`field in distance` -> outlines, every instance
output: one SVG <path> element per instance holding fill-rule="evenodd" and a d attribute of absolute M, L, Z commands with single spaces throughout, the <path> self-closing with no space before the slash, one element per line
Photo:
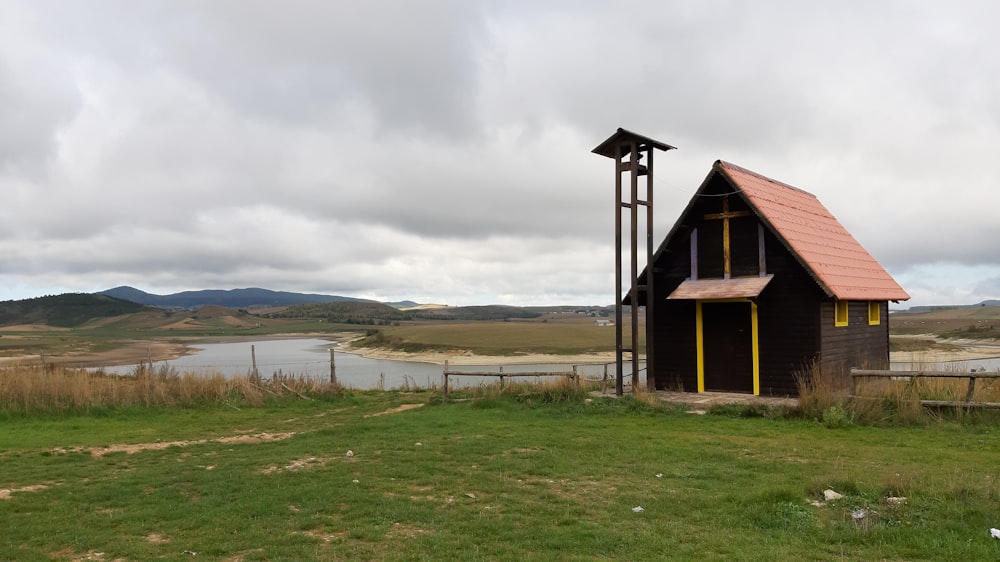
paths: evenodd
<path fill-rule="evenodd" d="M 591 318 L 575 315 L 555 314 L 528 321 L 501 321 L 455 322 L 425 321 L 382 327 L 353 345 L 360 347 L 384 348 L 413 353 L 462 350 L 477 355 L 500 356 L 531 354 L 573 355 L 611 353 L 615 351 L 615 326 L 600 326 Z M 640 337 L 640 346 L 645 341 Z"/>
<path fill-rule="evenodd" d="M 155 361 L 168 360 L 184 353 L 187 343 L 310 336 L 347 340 L 368 337 L 367 345 L 406 351 L 446 350 L 489 355 L 511 355 L 523 353 L 584 354 L 614 351 L 614 327 L 597 326 L 594 319 L 608 313 L 606 307 L 575 308 L 571 307 L 524 308 L 504 306 L 448 307 L 403 311 L 377 302 L 345 302 L 247 310 L 208 305 L 192 310 L 147 307 L 101 295 L 65 295 L 0 304 L 0 362 L 20 360 L 49 362 L 83 366 L 130 364 L 151 358 Z"/>
<path fill-rule="evenodd" d="M 612 318 L 613 307 L 513 307 L 509 306 L 431 307 L 403 310 L 376 302 L 348 302 L 245 309 L 204 306 L 194 310 L 151 308 L 101 295 L 63 295 L 0 303 L 0 363 L 17 358 L 44 358 L 48 362 L 93 366 L 132 363 L 152 357 L 156 361 L 173 358 L 185 351 L 185 345 L 195 342 L 310 336 L 347 340 L 364 338 L 355 345 L 404 353 L 461 353 L 495 356 L 531 354 L 577 355 L 614 353 L 615 326 L 600 326 L 594 321 Z M 966 344 L 955 340 L 995 340 L 1000 338 L 1000 306 L 978 306 L 910 313 L 894 312 L 890 317 L 892 351 L 956 351 Z M 627 316 L 624 323 L 626 346 L 628 342 L 629 324 Z M 640 336 L 640 351 L 645 344 Z"/>

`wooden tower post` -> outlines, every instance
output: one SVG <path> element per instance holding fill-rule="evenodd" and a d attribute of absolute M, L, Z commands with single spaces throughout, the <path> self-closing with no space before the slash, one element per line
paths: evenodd
<path fill-rule="evenodd" d="M 633 389 L 637 387 L 639 376 L 639 307 L 644 304 L 646 308 L 646 360 L 647 370 L 654 364 L 654 290 L 652 260 L 654 250 L 653 227 L 653 159 L 654 149 L 665 151 L 676 148 L 647 137 L 619 128 L 615 133 L 597 147 L 592 152 L 615 160 L 615 191 L 616 195 L 615 212 L 616 354 L 616 395 L 623 395 L 623 382 L 624 354 L 629 352 L 631 360 L 631 372 Z M 622 292 L 622 209 L 629 209 L 630 241 L 630 290 L 625 296 Z M 638 209 L 640 205 L 646 207 L 646 266 L 647 276 L 645 285 L 638 285 Z M 625 348 L 623 334 L 623 304 L 627 297 L 630 308 L 630 345 Z M 622 173 L 629 173 L 630 188 L 628 198 L 623 200 Z M 646 178 L 645 199 L 639 199 L 639 179 L 642 175 Z M 647 389 L 655 389 L 655 379 L 647 372 Z M 645 157 L 647 163 L 643 166 L 639 161 Z"/>

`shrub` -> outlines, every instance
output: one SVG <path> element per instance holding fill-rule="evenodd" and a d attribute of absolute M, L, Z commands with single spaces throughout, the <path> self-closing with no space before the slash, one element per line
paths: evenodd
<path fill-rule="evenodd" d="M 854 415 L 840 404 L 835 404 L 830 406 L 823 411 L 821 421 L 827 428 L 834 429 L 846 428 L 854 424 Z"/>

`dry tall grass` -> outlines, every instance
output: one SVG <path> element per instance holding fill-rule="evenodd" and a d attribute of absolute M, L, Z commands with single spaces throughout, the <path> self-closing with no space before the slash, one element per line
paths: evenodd
<path fill-rule="evenodd" d="M 577 384 L 567 378 L 554 378 L 535 382 L 508 382 L 504 384 L 496 383 L 483 384 L 476 386 L 466 386 L 457 388 L 451 393 L 462 399 L 470 399 L 476 402 L 488 402 L 503 398 L 511 398 L 518 402 L 543 404 L 570 401 L 582 401 L 587 398 L 590 392 L 599 387 L 596 383 L 585 383 Z"/>
<path fill-rule="evenodd" d="M 921 405 L 921 400 L 960 402 L 966 399 L 969 382 L 967 378 L 918 378 L 906 377 L 902 372 L 898 377 L 884 378 L 858 378 L 851 395 L 848 372 L 825 373 L 815 363 L 797 374 L 800 411 L 807 416 L 826 421 L 834 413 L 846 415 L 853 421 L 868 423 L 897 422 L 907 424 L 918 423 L 943 414 L 962 419 L 968 412 L 968 408 L 961 406 L 941 408 L 931 411 Z M 1000 403 L 1000 379 L 978 379 L 976 383 L 972 402 Z M 950 370 L 957 373 L 966 371 L 965 365 L 955 364 Z"/>
<path fill-rule="evenodd" d="M 43 366 L 16 366 L 0 368 L 0 412 L 26 413 L 62 411 L 87 411 L 92 409 L 167 406 L 187 407 L 208 404 L 260 406 L 270 396 L 294 395 L 305 397 L 338 392 L 339 387 L 309 379 L 278 375 L 268 378 L 238 377 L 228 378 L 218 373 L 208 376 L 182 373 L 165 366 L 157 368 L 144 365 L 136 367 L 131 375 L 113 375 L 102 372 L 47 365 Z"/>

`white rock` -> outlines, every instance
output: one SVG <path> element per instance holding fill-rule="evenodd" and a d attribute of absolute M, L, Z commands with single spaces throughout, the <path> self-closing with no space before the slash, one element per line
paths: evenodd
<path fill-rule="evenodd" d="M 826 489 L 823 493 L 825 501 L 831 501 L 841 499 L 843 498 L 843 495 L 836 492 L 831 489 Z"/>
<path fill-rule="evenodd" d="M 360 481 L 358 479 L 354 479 L 353 481 L 352 479 L 352 483 L 357 484 L 359 484 Z"/>
<path fill-rule="evenodd" d="M 906 497 L 900 497 L 890 496 L 886 498 L 886 503 L 892 505 L 902 505 L 906 503 L 907 499 Z"/>
<path fill-rule="evenodd" d="M 860 521 L 866 518 L 869 512 L 865 509 L 859 509 L 852 512 L 852 518 L 856 521 Z"/>
<path fill-rule="evenodd" d="M 991 537 L 996 539 L 1000 539 L 1000 529 L 994 528 L 990 528 L 990 533 Z"/>
<path fill-rule="evenodd" d="M 420 442 L 416 442 L 415 445 L 417 447 L 422 447 L 422 443 Z"/>
<path fill-rule="evenodd" d="M 347 457 L 352 457 L 354 456 L 354 452 L 352 450 L 348 450 L 346 454 Z"/>
<path fill-rule="evenodd" d="M 658 473 L 654 476 L 657 478 L 661 478 L 665 475 L 662 473 Z"/>
<path fill-rule="evenodd" d="M 633 512 L 638 513 L 644 512 L 644 508 L 640 506 L 635 506 L 637 507 L 633 507 L 632 510 Z"/>

